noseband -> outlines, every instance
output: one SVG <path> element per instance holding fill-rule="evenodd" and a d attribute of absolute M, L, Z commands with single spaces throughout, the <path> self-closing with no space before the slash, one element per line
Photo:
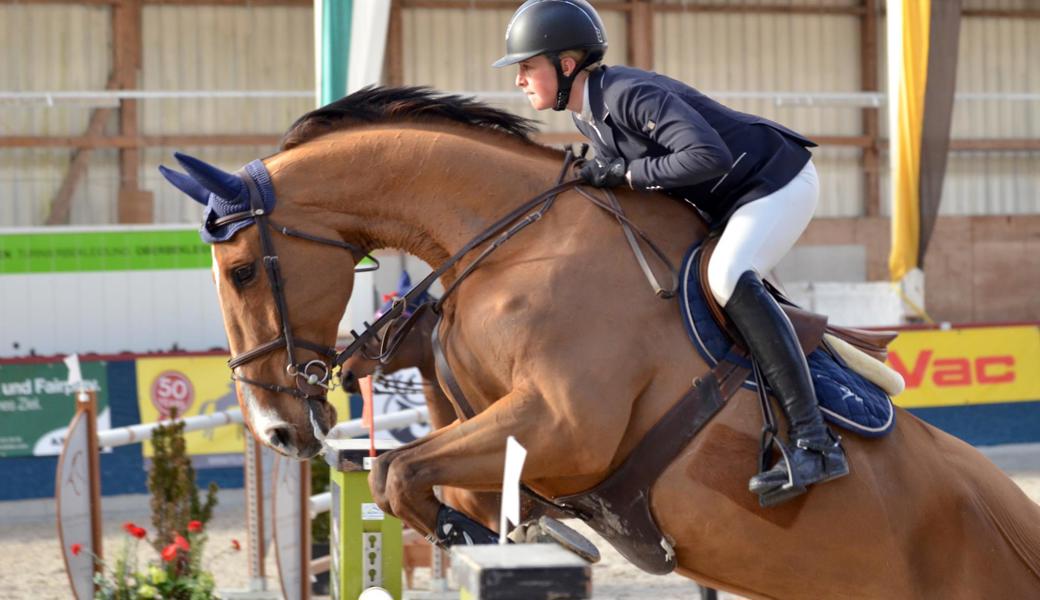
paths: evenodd
<path fill-rule="evenodd" d="M 375 265 L 354 269 L 358 272 L 374 271 L 380 267 L 377 259 L 358 246 L 344 241 L 316 236 L 274 224 L 264 207 L 261 195 L 253 178 L 246 171 L 239 171 L 239 177 L 248 188 L 250 209 L 230 214 L 215 220 L 206 226 L 217 228 L 242 220 L 254 219 L 259 232 L 264 266 L 271 289 L 281 327 L 279 337 L 231 358 L 228 362 L 234 380 L 274 392 L 288 394 L 307 401 L 324 399 L 323 395 L 311 395 L 303 386 L 315 386 L 328 390 L 333 385 L 331 360 L 337 356 L 337 349 L 293 337 L 284 290 L 284 280 L 281 275 L 279 258 L 274 249 L 271 231 L 275 231 L 283 235 L 344 249 L 350 252 L 356 264 L 367 255 Z M 237 367 L 284 347 L 287 354 L 286 372 L 296 383 L 296 387 L 288 387 L 247 378 L 236 373 Z M 316 352 L 321 357 L 304 363 L 296 359 L 297 347 Z"/>

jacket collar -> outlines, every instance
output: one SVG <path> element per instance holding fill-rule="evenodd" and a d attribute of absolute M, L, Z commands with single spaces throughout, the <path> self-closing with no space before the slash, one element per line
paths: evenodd
<path fill-rule="evenodd" d="M 601 66 L 591 72 L 589 76 L 586 80 L 589 107 L 593 120 L 597 122 L 603 122 L 609 114 L 606 108 L 603 96 L 603 89 L 606 67 Z"/>

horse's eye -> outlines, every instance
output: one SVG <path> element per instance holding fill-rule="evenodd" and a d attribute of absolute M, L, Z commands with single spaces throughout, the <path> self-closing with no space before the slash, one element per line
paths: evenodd
<path fill-rule="evenodd" d="M 246 265 L 237 267 L 232 270 L 232 277 L 235 284 L 241 286 L 246 284 L 253 279 L 255 273 L 255 269 L 253 264 Z"/>

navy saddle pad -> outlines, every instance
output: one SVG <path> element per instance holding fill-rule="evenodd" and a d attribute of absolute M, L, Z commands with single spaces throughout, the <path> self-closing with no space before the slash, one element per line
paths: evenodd
<path fill-rule="evenodd" d="M 884 391 L 849 368 L 822 347 L 815 350 L 807 357 L 818 401 L 825 419 L 838 426 L 866 437 L 879 437 L 889 433 L 894 425 L 894 410 L 890 399 Z M 735 345 L 716 323 L 702 295 L 698 265 L 700 254 L 699 241 L 688 250 L 681 266 L 680 289 L 678 296 L 687 332 L 696 349 L 709 366 L 713 367 L 723 358 L 750 368 L 747 361 L 731 353 Z M 757 388 L 752 376 L 743 385 L 751 390 Z"/>

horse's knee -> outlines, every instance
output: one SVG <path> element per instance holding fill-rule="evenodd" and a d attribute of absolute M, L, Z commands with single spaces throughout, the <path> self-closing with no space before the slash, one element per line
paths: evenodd
<path fill-rule="evenodd" d="M 384 494 L 387 502 L 393 514 L 400 515 L 405 504 L 411 496 L 410 492 L 415 486 L 417 470 L 410 460 L 400 458 L 390 463 L 386 473 Z"/>
<path fill-rule="evenodd" d="M 372 466 L 368 478 L 369 487 L 373 497 L 374 502 L 384 511 L 388 511 L 387 490 L 387 486 L 388 476 L 395 457 L 393 452 L 389 452 L 378 457 L 372 462 Z"/>

